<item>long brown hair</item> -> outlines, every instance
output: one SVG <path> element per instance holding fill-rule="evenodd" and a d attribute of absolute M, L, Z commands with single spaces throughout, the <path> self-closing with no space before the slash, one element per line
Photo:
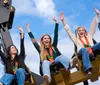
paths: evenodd
<path fill-rule="evenodd" d="M 45 52 L 45 46 L 43 42 L 43 38 L 46 36 L 48 36 L 50 38 L 50 42 L 49 47 L 52 47 L 52 40 L 50 36 L 51 35 L 45 34 L 44 34 L 40 40 L 40 46 L 41 54 L 40 52 L 41 59 L 42 61 L 46 59 L 46 56 L 44 52 Z"/>

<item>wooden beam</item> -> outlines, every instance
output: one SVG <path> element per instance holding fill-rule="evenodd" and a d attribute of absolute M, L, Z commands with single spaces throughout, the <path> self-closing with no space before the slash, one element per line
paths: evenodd
<path fill-rule="evenodd" d="M 56 84 L 57 85 L 66 85 L 64 81 L 64 78 L 61 72 L 60 73 L 54 76 Z"/>

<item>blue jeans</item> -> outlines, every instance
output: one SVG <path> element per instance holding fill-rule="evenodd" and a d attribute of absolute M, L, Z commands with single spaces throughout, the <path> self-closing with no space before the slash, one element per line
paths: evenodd
<path fill-rule="evenodd" d="M 85 71 L 92 67 L 89 57 L 90 55 L 87 48 L 81 48 L 78 53 L 79 54 L 77 55 L 82 57 L 82 61 L 84 70 Z M 91 47 L 93 51 L 98 50 L 100 50 L 100 42 L 96 44 Z"/>
<path fill-rule="evenodd" d="M 100 42 L 98 43 L 93 45 L 92 48 L 93 51 L 98 50 L 100 50 Z"/>
<path fill-rule="evenodd" d="M 4 74 L 4 66 L 0 61 L 0 79 Z"/>
<path fill-rule="evenodd" d="M 24 85 L 25 80 L 26 72 L 23 68 L 19 68 L 16 72 L 16 75 L 5 73 L 0 80 L 0 82 L 1 82 L 5 85 L 10 85 L 11 84 L 13 79 L 17 78 L 18 82 L 18 85 Z"/>
<path fill-rule="evenodd" d="M 51 80 L 50 70 L 50 66 L 52 63 L 50 61 L 46 60 L 45 59 L 42 63 L 42 68 L 43 74 L 44 76 L 47 75 Z M 69 67 L 69 62 L 70 62 L 68 58 L 62 55 L 61 55 L 59 56 L 55 59 L 56 64 L 58 62 L 60 62 L 67 70 Z"/>

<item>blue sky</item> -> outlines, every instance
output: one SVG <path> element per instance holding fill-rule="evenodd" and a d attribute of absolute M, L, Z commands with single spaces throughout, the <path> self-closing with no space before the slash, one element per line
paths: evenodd
<path fill-rule="evenodd" d="M 88 31 L 90 27 L 91 22 L 96 13 L 94 11 L 94 7 L 96 7 L 99 11 L 100 9 L 100 0 L 13 0 L 13 5 L 16 9 L 16 13 L 15 14 L 13 26 L 11 30 L 10 31 L 12 39 L 15 45 L 19 48 L 19 31 L 17 30 L 18 26 L 22 26 L 25 32 L 25 41 L 26 55 L 27 55 L 26 59 L 26 63 L 31 70 L 36 73 L 39 74 L 39 56 L 36 50 L 32 44 L 26 30 L 26 23 L 30 23 L 30 28 L 36 39 L 42 38 L 41 37 L 42 35 L 46 33 L 51 35 L 52 38 L 53 36 L 53 35 L 55 24 L 52 20 L 52 16 L 56 16 L 59 22 L 59 40 L 58 47 L 62 53 L 63 54 L 66 56 L 68 56 L 70 60 L 71 55 L 72 57 L 73 51 L 73 43 L 72 43 L 64 29 L 60 20 L 59 17 L 60 12 L 64 12 L 66 18 L 66 22 L 70 25 L 72 31 L 74 34 L 75 29 L 79 26 L 81 25 L 85 27 L 87 30 Z M 100 31 L 99 33 L 98 27 L 94 37 L 99 43 L 100 39 L 96 36 L 100 36 Z M 100 80 L 92 84 L 91 82 L 89 83 L 92 85 L 99 85 Z M 82 84 L 77 84 L 80 85 Z"/>

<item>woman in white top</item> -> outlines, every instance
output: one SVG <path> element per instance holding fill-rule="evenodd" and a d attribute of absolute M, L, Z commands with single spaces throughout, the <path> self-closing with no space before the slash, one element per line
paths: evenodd
<path fill-rule="evenodd" d="M 90 27 L 90 31 L 87 33 L 86 29 L 82 26 L 79 26 L 76 30 L 76 38 L 71 31 L 69 25 L 68 27 L 68 23 L 67 25 L 64 19 L 64 13 L 62 13 L 60 14 L 60 18 L 63 24 L 66 31 L 73 42 L 77 47 L 78 56 L 80 57 L 81 56 L 82 61 L 84 69 L 84 72 L 87 74 L 85 75 L 90 74 L 90 70 L 92 67 L 90 60 L 90 56 L 93 56 L 93 52 L 91 51 L 100 50 L 100 43 L 95 44 L 94 46 L 93 42 L 92 38 L 93 39 L 94 32 L 95 34 L 96 26 L 97 26 L 100 12 L 95 8 L 94 9 L 96 13 L 96 15 L 93 20 Z"/>

